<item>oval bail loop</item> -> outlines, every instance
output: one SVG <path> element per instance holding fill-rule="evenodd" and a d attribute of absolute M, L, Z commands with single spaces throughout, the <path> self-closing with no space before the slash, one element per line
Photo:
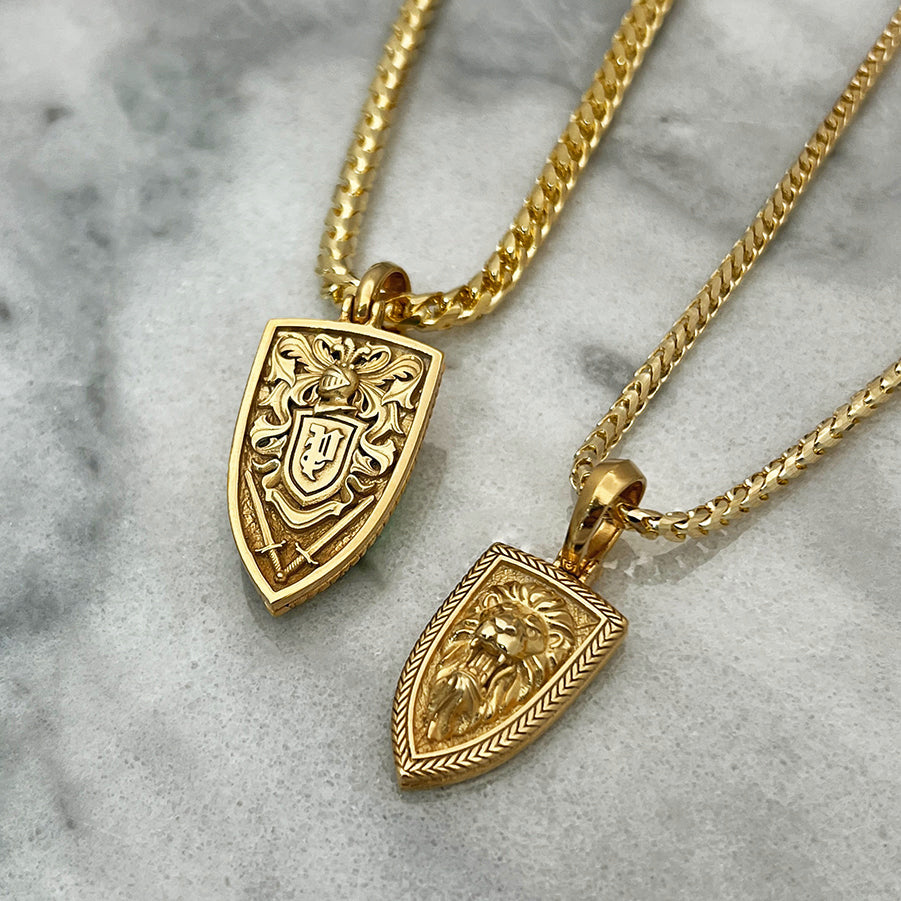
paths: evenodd
<path fill-rule="evenodd" d="M 368 268 L 360 280 L 354 295 L 347 298 L 342 307 L 341 321 L 359 324 L 367 324 L 377 328 L 385 328 L 385 318 L 386 306 L 393 298 L 410 293 L 410 281 L 408 275 L 401 267 L 389 262 L 380 262 Z"/>
<path fill-rule="evenodd" d="M 555 561 L 555 565 L 573 575 L 585 583 L 590 584 L 604 557 L 622 533 L 624 527 L 617 509 L 622 504 L 638 506 L 645 491 L 646 481 L 640 470 L 629 460 L 608 460 L 595 467 L 586 480 L 578 496 L 564 544 Z"/>

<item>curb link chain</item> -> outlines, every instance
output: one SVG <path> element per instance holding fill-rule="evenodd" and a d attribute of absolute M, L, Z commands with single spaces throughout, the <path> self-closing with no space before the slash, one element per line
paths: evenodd
<path fill-rule="evenodd" d="M 546 237 L 587 162 L 610 123 L 632 79 L 674 0 L 635 0 L 621 22 L 602 63 L 542 169 L 528 198 L 483 268 L 465 284 L 447 292 L 401 295 L 389 305 L 386 318 L 400 328 L 444 329 L 476 319 L 492 311 L 519 278 Z M 341 307 L 360 281 L 350 269 L 367 202 L 400 92 L 439 0 L 405 0 L 376 70 L 327 216 L 318 261 L 323 293 Z"/>

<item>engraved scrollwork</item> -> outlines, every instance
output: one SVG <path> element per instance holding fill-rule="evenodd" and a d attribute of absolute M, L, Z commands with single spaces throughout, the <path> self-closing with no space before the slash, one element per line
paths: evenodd
<path fill-rule="evenodd" d="M 319 322 L 314 320 L 271 319 L 263 333 L 237 419 L 229 463 L 229 516 L 241 559 L 271 613 L 278 616 L 328 587 L 362 557 L 382 530 L 406 485 L 425 433 L 443 371 L 443 354 L 408 337 L 384 331 L 366 321 Z"/>
<path fill-rule="evenodd" d="M 417 391 L 425 368 L 415 355 L 397 352 L 382 343 L 323 332 L 309 336 L 294 330 L 281 335 L 274 344 L 257 399 L 257 414 L 249 428 L 249 444 L 256 456 L 254 467 L 260 473 L 264 499 L 273 505 L 287 526 L 300 530 L 332 517 L 338 517 L 361 496 L 372 492 L 394 464 L 405 434 L 404 417 L 415 408 Z"/>

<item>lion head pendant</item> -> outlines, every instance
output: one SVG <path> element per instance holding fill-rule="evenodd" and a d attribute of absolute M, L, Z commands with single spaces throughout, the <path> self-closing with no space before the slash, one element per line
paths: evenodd
<path fill-rule="evenodd" d="M 415 645 L 400 676 L 394 703 L 393 728 L 395 760 L 401 787 L 419 788 L 461 781 L 497 766 L 546 729 L 604 664 L 626 634 L 627 622 L 623 616 L 579 581 L 549 563 L 508 546 L 496 543 L 480 558 L 434 616 Z"/>

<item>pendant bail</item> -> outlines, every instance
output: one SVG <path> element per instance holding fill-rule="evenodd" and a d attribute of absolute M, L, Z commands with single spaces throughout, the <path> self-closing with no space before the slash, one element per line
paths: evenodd
<path fill-rule="evenodd" d="M 577 498 L 565 541 L 555 561 L 555 565 L 573 575 L 587 585 L 591 583 L 604 557 L 625 528 L 617 508 L 622 504 L 638 506 L 645 491 L 646 481 L 640 470 L 629 460 L 608 460 L 596 466 L 588 476 Z"/>
<path fill-rule="evenodd" d="M 408 275 L 401 267 L 389 262 L 380 262 L 368 268 L 361 278 L 354 294 L 346 299 L 342 308 L 341 321 L 370 325 L 377 328 L 385 328 L 385 320 L 386 306 L 392 299 L 409 293 L 411 286 Z"/>

